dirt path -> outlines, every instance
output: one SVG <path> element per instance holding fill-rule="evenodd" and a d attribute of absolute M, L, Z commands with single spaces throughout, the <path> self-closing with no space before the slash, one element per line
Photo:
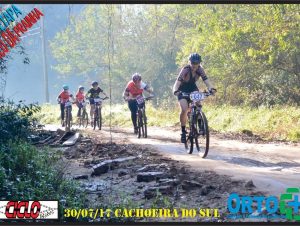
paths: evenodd
<path fill-rule="evenodd" d="M 60 147 L 64 154 L 67 169 L 65 173 L 69 177 L 79 179 L 89 198 L 89 207 L 93 204 L 97 207 L 105 203 L 109 206 L 118 204 L 128 206 L 124 201 L 128 198 L 144 208 L 154 206 L 171 206 L 175 208 L 186 207 L 203 207 L 216 208 L 220 210 L 221 218 L 209 219 L 207 221 L 231 221 L 225 218 L 227 213 L 226 204 L 229 194 L 235 192 L 241 195 L 279 195 L 289 187 L 300 187 L 300 169 L 299 144 L 291 145 L 280 143 L 248 143 L 237 140 L 224 139 L 219 135 L 212 135 L 210 151 L 207 158 L 203 159 L 195 153 L 191 155 L 187 154 L 182 144 L 178 142 L 179 132 L 171 128 L 162 129 L 153 127 L 149 128 L 149 138 L 137 139 L 130 129 L 122 128 L 113 128 L 110 134 L 109 128 L 104 127 L 102 131 L 89 129 L 79 131 L 83 134 L 82 139 L 73 146 L 65 148 Z M 102 164 L 107 160 L 113 160 L 130 157 L 135 160 L 125 162 L 117 167 L 93 176 L 95 172 L 94 167 Z M 167 175 L 167 182 L 163 179 L 140 182 L 137 178 L 141 169 L 146 167 L 145 172 L 156 171 Z M 161 191 L 166 194 L 167 200 L 163 197 L 157 197 L 147 198 L 147 192 L 156 187 L 168 189 Z M 206 221 L 207 219 L 164 218 L 151 220 L 156 221 L 163 221 L 167 219 L 173 221 Z M 57 131 L 58 126 L 49 125 L 44 129 Z"/>
<path fill-rule="evenodd" d="M 162 154 L 175 160 L 186 162 L 194 169 L 203 170 L 211 170 L 218 173 L 232 176 L 236 179 L 253 180 L 254 183 L 258 190 L 266 192 L 271 195 L 278 195 L 283 192 L 289 187 L 300 187 L 300 144 L 289 145 L 281 143 L 271 143 L 267 144 L 255 143 L 247 143 L 237 140 L 224 140 L 211 135 L 210 151 L 206 159 L 202 159 L 195 153 L 192 155 L 186 154 L 182 144 L 178 143 L 179 137 L 179 132 L 172 129 L 164 129 L 152 127 L 149 130 L 149 137 L 146 139 L 138 139 L 132 133 L 131 129 L 114 128 L 112 131 L 112 139 L 134 144 L 149 145 L 153 147 Z M 89 133 L 97 134 L 102 133 L 108 135 L 109 128 L 104 128 L 101 132 L 89 130 Z"/>

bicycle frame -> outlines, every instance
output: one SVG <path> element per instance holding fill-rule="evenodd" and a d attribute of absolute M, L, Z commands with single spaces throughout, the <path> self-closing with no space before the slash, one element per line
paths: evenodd
<path fill-rule="evenodd" d="M 208 96 L 212 94 L 206 92 L 202 93 L 201 93 L 197 91 L 196 92 L 188 93 L 181 93 L 183 97 L 188 97 L 188 103 L 189 109 L 188 113 L 189 129 L 187 140 L 184 144 L 188 154 L 193 154 L 194 144 L 199 153 L 199 155 L 202 154 L 200 144 L 201 144 L 198 139 L 202 138 L 206 139 L 205 144 L 203 156 L 204 159 L 206 157 L 209 149 L 209 133 L 207 120 L 205 115 L 202 111 L 202 108 L 201 101 L 208 97 Z"/>
<path fill-rule="evenodd" d="M 152 99 L 154 97 L 149 97 L 145 98 L 141 95 L 136 98 L 137 104 L 137 108 L 138 108 L 136 113 L 137 115 L 138 133 L 137 137 L 140 138 L 142 134 L 144 138 L 147 138 L 147 119 L 145 110 L 146 102 L 147 101 Z"/>

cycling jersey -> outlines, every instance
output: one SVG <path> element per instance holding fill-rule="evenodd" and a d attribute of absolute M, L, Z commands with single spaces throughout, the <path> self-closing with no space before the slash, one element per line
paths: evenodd
<path fill-rule="evenodd" d="M 183 67 L 180 72 L 178 77 L 177 80 L 182 82 L 178 90 L 179 90 L 183 92 L 192 92 L 198 90 L 196 83 L 199 79 L 201 77 L 203 81 L 207 80 L 207 77 L 205 73 L 203 68 L 199 65 L 199 66 L 195 73 L 197 74 L 193 77 L 192 74 L 192 70 L 190 65 L 186 65 L 188 66 Z"/>
<path fill-rule="evenodd" d="M 88 96 L 93 99 L 96 98 L 98 98 L 100 93 L 104 91 L 99 87 L 96 89 L 92 88 L 87 92 L 87 96 Z"/>
<path fill-rule="evenodd" d="M 76 100 L 79 102 L 83 102 L 85 97 L 84 93 L 81 93 L 79 90 L 76 95 Z"/>
<path fill-rule="evenodd" d="M 148 85 L 143 82 L 142 81 L 140 87 L 138 87 L 133 81 L 129 81 L 127 85 L 125 91 L 129 93 L 132 97 L 136 97 L 140 95 L 142 95 L 143 91 L 148 89 Z"/>
<path fill-rule="evenodd" d="M 68 99 L 73 96 L 72 95 L 72 94 L 68 92 L 70 91 L 63 91 L 59 94 L 58 98 L 59 98 L 61 103 L 65 103 L 70 100 Z"/>

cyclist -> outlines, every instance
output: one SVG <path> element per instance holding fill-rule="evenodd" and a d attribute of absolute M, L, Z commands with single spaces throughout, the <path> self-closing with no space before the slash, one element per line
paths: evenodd
<path fill-rule="evenodd" d="M 93 115 L 94 116 L 95 103 L 94 100 L 95 98 L 99 98 L 100 97 L 100 93 L 103 93 L 107 98 L 107 96 L 102 89 L 98 86 L 98 82 L 97 81 L 93 81 L 91 85 L 92 86 L 89 90 L 86 95 L 89 100 L 91 106 L 90 111 L 91 123 L 92 123 L 94 119 Z"/>
<path fill-rule="evenodd" d="M 85 101 L 84 87 L 83 86 L 79 86 L 78 90 L 76 94 L 76 104 L 78 108 L 77 118 L 78 117 L 82 116 L 81 115 L 81 111 L 83 107 L 83 104 Z"/>
<path fill-rule="evenodd" d="M 202 62 L 201 57 L 198 53 L 192 53 L 189 57 L 189 64 L 183 67 L 180 72 L 177 78 L 173 87 L 173 94 L 177 96 L 181 110 L 180 116 L 181 130 L 182 131 L 181 138 L 181 143 L 186 143 L 186 125 L 188 109 L 188 103 L 191 99 L 188 97 L 183 97 L 181 93 L 182 92 L 190 93 L 194 91 L 199 91 L 198 86 L 197 88 L 196 82 L 199 80 L 200 76 L 207 87 L 209 91 L 213 94 L 217 91 L 211 84 L 201 64 L 200 63 Z"/>
<path fill-rule="evenodd" d="M 72 94 L 69 92 L 69 88 L 68 85 L 63 85 L 63 91 L 58 95 L 57 100 L 60 105 L 61 115 L 61 120 L 64 121 L 64 115 L 65 103 L 69 101 L 70 99 L 70 97 L 73 102 L 74 102 L 74 98 Z M 71 112 L 72 110 L 72 105 L 71 107 Z M 64 127 L 64 123 L 63 121 L 63 125 Z"/>
<path fill-rule="evenodd" d="M 154 93 L 153 92 L 148 85 L 143 82 L 142 83 L 142 78 L 140 74 L 138 73 L 136 73 L 132 75 L 132 80 L 128 82 L 128 83 L 123 93 L 123 97 L 125 101 L 128 101 L 128 106 L 131 112 L 131 118 L 134 129 L 134 133 L 137 134 L 138 130 L 137 125 L 137 118 L 136 113 L 138 109 L 138 105 L 136 99 L 138 96 L 142 95 L 144 90 L 153 95 L 154 97 Z"/>

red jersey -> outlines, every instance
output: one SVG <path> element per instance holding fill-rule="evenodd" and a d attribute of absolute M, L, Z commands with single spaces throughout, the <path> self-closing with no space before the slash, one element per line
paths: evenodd
<path fill-rule="evenodd" d="M 67 90 L 67 92 L 63 91 L 59 94 L 58 98 L 59 98 L 61 103 L 65 103 L 65 102 L 69 101 L 69 98 L 72 97 L 72 93 L 71 95 Z"/>
<path fill-rule="evenodd" d="M 80 102 L 84 102 L 83 101 L 85 97 L 84 93 L 81 93 L 79 90 L 76 95 L 76 101 Z"/>
<path fill-rule="evenodd" d="M 142 82 L 141 85 L 141 87 L 137 87 L 135 83 L 132 81 L 128 82 L 128 83 L 126 87 L 126 92 L 128 92 L 134 97 L 141 95 L 142 95 L 143 92 L 146 88 L 147 90 L 147 86 L 146 84 Z"/>

